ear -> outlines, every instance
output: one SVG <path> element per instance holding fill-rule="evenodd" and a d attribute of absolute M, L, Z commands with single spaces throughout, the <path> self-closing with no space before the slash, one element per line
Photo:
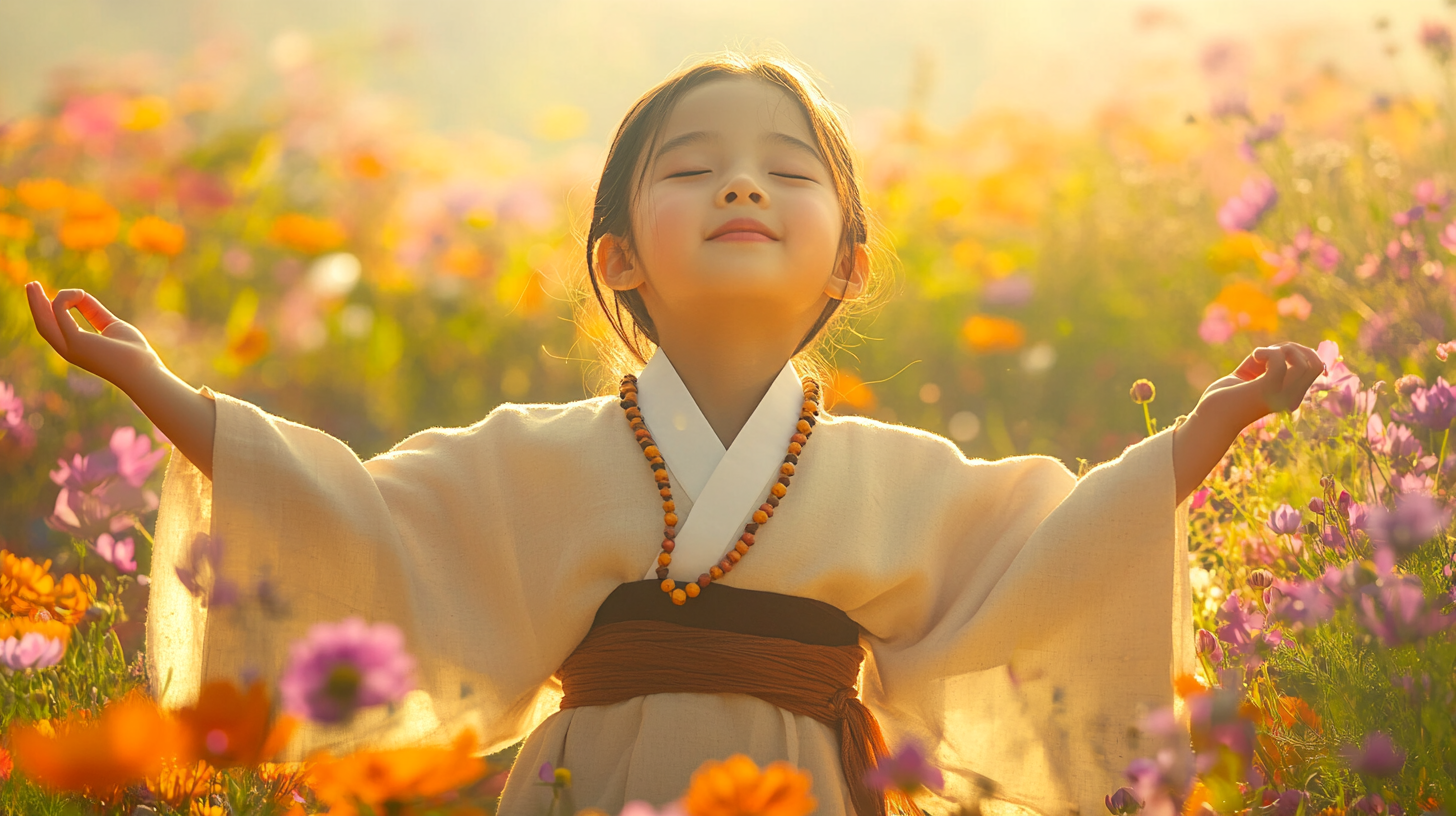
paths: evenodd
<path fill-rule="evenodd" d="M 867 249 L 865 243 L 855 243 L 851 252 L 837 268 L 827 284 L 824 291 L 831 298 L 842 300 L 853 300 L 863 295 L 867 284 L 869 269 Z"/>
<path fill-rule="evenodd" d="M 603 283 L 609 288 L 618 291 L 625 291 L 635 289 L 645 283 L 645 278 L 624 242 L 617 236 L 610 233 L 599 237 L 594 253 L 594 266 Z"/>

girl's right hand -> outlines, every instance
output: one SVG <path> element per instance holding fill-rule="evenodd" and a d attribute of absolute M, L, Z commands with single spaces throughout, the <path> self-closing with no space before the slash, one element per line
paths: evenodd
<path fill-rule="evenodd" d="M 93 296 L 80 289 L 62 289 L 53 300 L 48 299 L 40 283 L 33 281 L 26 285 L 27 298 L 37 330 L 46 341 L 66 360 L 128 391 L 129 384 L 138 378 L 163 367 L 160 359 L 140 331 L 130 324 L 116 317 Z M 68 310 L 75 307 L 96 331 L 86 331 L 79 326 Z"/>

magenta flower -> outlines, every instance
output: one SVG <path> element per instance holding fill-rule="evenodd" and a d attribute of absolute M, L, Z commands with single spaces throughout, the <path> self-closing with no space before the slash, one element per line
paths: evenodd
<path fill-rule="evenodd" d="M 1437 535 L 1449 521 L 1450 511 L 1439 506 L 1431 496 L 1416 493 L 1400 495 L 1395 498 L 1395 508 L 1392 512 L 1379 505 L 1371 508 L 1364 522 L 1364 529 L 1377 547 L 1389 547 L 1399 556 L 1408 555 Z"/>
<path fill-rule="evenodd" d="M 223 545 L 221 539 L 214 538 L 205 533 L 197 533 L 190 545 L 185 563 L 175 567 L 176 575 L 189 593 L 201 599 L 203 607 L 216 606 L 226 606 L 238 600 L 238 588 L 236 584 L 222 575 Z"/>
<path fill-rule="evenodd" d="M 1412 576 L 1395 577 L 1388 575 L 1376 586 L 1365 588 L 1360 598 L 1358 617 L 1362 625 L 1389 647 L 1418 642 L 1456 622 L 1456 616 L 1445 615 L 1427 607 L 1420 580 Z"/>
<path fill-rule="evenodd" d="M 907 793 L 914 793 L 924 788 L 940 791 L 944 786 L 944 779 L 941 770 L 927 761 L 922 750 L 915 744 L 906 744 L 900 751 L 890 756 L 879 757 L 877 765 L 866 773 L 865 782 L 869 787 L 879 790 L 897 790 Z"/>
<path fill-rule="evenodd" d="M 1396 746 L 1390 736 L 1380 731 L 1373 731 L 1368 734 L 1360 746 L 1347 745 L 1343 753 L 1352 770 L 1358 773 L 1381 777 L 1395 776 L 1405 764 L 1406 754 Z"/>
<path fill-rule="evenodd" d="M 1238 655 L 1246 653 L 1252 649 L 1256 640 L 1265 628 L 1266 620 L 1264 614 L 1259 612 L 1253 602 L 1246 606 L 1242 603 L 1237 590 L 1231 592 L 1218 613 L 1218 618 L 1225 623 L 1217 629 L 1218 638 L 1223 642 L 1228 644 L 1232 653 Z"/>
<path fill-rule="evenodd" d="M 45 668 L 56 665 L 65 653 L 65 645 L 63 641 L 46 637 L 36 632 L 29 632 L 19 637 L 13 636 L 0 641 L 0 662 L 14 671 Z"/>
<path fill-rule="evenodd" d="M 1352 804 L 1347 812 L 1351 816 L 1380 816 L 1395 815 L 1388 809 L 1384 800 L 1377 794 L 1368 794 Z"/>
<path fill-rule="evenodd" d="M 660 810 L 653 807 L 650 803 L 640 800 L 632 800 L 625 803 L 619 816 L 686 816 L 686 811 L 683 810 L 680 802 L 672 802 L 667 804 Z"/>
<path fill-rule="evenodd" d="M 1212 664 L 1216 665 L 1222 662 L 1224 657 L 1222 646 L 1214 633 L 1204 629 L 1199 629 L 1195 636 L 1195 646 L 1198 654 L 1207 656 Z"/>
<path fill-rule="evenodd" d="M 1220 226 L 1231 232 L 1252 230 L 1275 205 L 1278 199 L 1278 194 L 1271 179 L 1262 176 L 1246 179 L 1242 185 L 1239 193 L 1226 201 L 1219 211 L 1217 219 Z"/>
<path fill-rule="evenodd" d="M 1334 612 L 1334 599 L 1321 581 L 1284 581 L 1280 580 L 1266 593 L 1267 604 L 1273 617 L 1279 620 L 1305 627 L 1313 627 L 1331 618 Z"/>
<path fill-rule="evenodd" d="M 1436 383 L 1423 390 L 1415 390 L 1409 395 L 1412 411 L 1403 413 L 1392 412 L 1392 418 L 1404 422 L 1411 422 L 1436 431 L 1443 431 L 1449 428 L 1456 419 L 1456 388 L 1445 381 L 1443 377 L 1438 377 Z"/>
<path fill-rule="evenodd" d="M 980 295 L 982 304 L 1012 307 L 1020 307 L 1029 302 L 1033 296 L 1034 288 L 1031 278 L 1024 273 L 1018 273 L 987 281 L 982 287 Z"/>
<path fill-rule="evenodd" d="M 132 537 L 117 540 L 109 533 L 102 533 L 97 538 L 94 548 L 103 559 L 123 572 L 131 573 L 136 571 L 137 565 L 134 559 L 135 544 Z"/>
<path fill-rule="evenodd" d="M 1301 804 L 1305 803 L 1309 796 L 1306 792 L 1297 790 L 1286 790 L 1279 793 L 1273 803 L 1273 811 L 1272 816 L 1296 816 Z"/>
<path fill-rule="evenodd" d="M 1422 45 L 1438 62 L 1443 64 L 1451 60 L 1453 52 L 1453 38 L 1451 30 L 1439 22 L 1426 21 L 1422 25 L 1420 36 L 1420 41 Z"/>
<path fill-rule="evenodd" d="M 1302 521 L 1300 512 L 1285 502 L 1271 512 L 1266 524 L 1268 528 L 1278 535 L 1292 534 L 1299 531 Z"/>
<path fill-rule="evenodd" d="M 167 453 L 164 448 L 151 449 L 151 438 L 137 434 L 135 429 L 129 426 L 121 426 L 114 431 L 110 440 L 109 449 L 115 457 L 117 472 L 133 487 L 141 487 L 153 471 L 160 460 Z"/>
<path fill-rule="evenodd" d="M 23 402 L 16 394 L 12 385 L 4 381 L 0 381 L 0 430 L 10 431 L 19 427 L 22 423 L 24 412 Z"/>
<path fill-rule="evenodd" d="M 132 527 L 137 522 L 134 513 L 151 511 L 158 507 L 158 497 L 154 492 L 133 487 L 123 479 L 113 476 L 91 490 L 80 490 L 63 486 L 57 497 L 52 515 L 44 519 L 47 526 L 80 539 L 94 541 L 103 533 L 117 533 Z"/>
<path fill-rule="evenodd" d="M 415 688 L 415 659 L 404 650 L 404 637 L 398 626 L 385 622 L 368 625 L 359 616 L 350 616 L 338 624 L 322 623 L 313 625 L 305 638 L 292 644 L 289 665 L 279 683 L 285 710 L 316 722 L 337 723 L 349 720 L 358 708 L 399 702 L 407 692 Z"/>
<path fill-rule="evenodd" d="M 89 490 L 98 486 L 110 477 L 117 474 L 117 462 L 115 454 L 107 448 L 88 455 L 75 454 L 70 462 L 58 458 L 58 469 L 49 472 L 50 477 L 54 483 L 65 489 L 80 491 Z"/>
<path fill-rule="evenodd" d="M 1200 338 L 1205 342 L 1211 344 L 1221 344 L 1227 342 L 1235 332 L 1236 328 L 1227 307 L 1218 303 L 1211 303 L 1205 310 L 1205 314 L 1198 329 Z"/>
<path fill-rule="evenodd" d="M 1130 816 L 1141 810 L 1144 803 L 1138 800 L 1133 790 L 1128 787 L 1121 787 L 1112 794 L 1105 797 L 1105 805 L 1109 812 L 1115 816 Z"/>
<path fill-rule="evenodd" d="M 1256 125 L 1247 131 L 1238 151 L 1241 157 L 1252 163 L 1257 161 L 1255 149 L 1258 145 L 1271 141 L 1276 138 L 1284 131 L 1284 118 L 1283 114 L 1275 113 L 1266 122 Z"/>
<path fill-rule="evenodd" d="M 1454 254 L 1456 254 L 1456 220 L 1447 225 L 1438 235 L 1438 240 L 1443 247 Z"/>

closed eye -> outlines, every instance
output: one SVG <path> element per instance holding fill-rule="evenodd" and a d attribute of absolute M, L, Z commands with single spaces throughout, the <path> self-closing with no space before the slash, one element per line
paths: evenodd
<path fill-rule="evenodd" d="M 698 175 L 710 171 L 703 170 L 701 171 L 685 171 L 673 174 L 667 178 L 674 178 L 682 176 Z"/>
<path fill-rule="evenodd" d="M 789 174 L 776 173 L 771 175 L 777 175 L 790 178 L 805 180 L 812 180 L 811 178 L 799 175 Z"/>

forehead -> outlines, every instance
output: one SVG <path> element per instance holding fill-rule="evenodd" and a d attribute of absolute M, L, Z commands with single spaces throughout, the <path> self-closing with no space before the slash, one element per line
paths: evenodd
<path fill-rule="evenodd" d="M 685 133 L 696 131 L 718 131 L 726 138 L 775 131 L 791 135 L 811 144 L 815 142 L 808 118 L 798 103 L 785 89 L 755 77 L 726 77 L 711 80 L 690 90 L 680 98 L 664 124 L 658 140 L 659 144 Z"/>

